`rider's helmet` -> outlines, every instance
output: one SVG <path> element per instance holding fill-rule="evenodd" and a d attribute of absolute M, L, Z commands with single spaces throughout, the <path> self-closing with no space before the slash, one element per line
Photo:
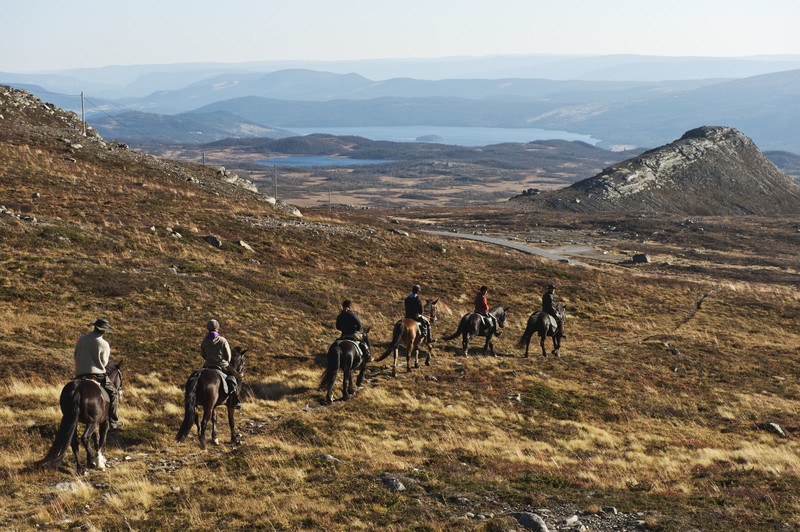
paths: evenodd
<path fill-rule="evenodd" d="M 411 288 L 412 293 L 417 294 L 419 293 L 421 289 L 420 285 L 416 284 Z"/>

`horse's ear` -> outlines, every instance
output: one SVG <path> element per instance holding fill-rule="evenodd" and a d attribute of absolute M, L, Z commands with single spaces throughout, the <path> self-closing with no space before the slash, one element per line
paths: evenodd
<path fill-rule="evenodd" d="M 372 327 L 365 327 L 363 330 L 363 332 L 368 334 L 370 332 L 371 328 Z"/>
<path fill-rule="evenodd" d="M 438 298 L 435 300 L 430 304 L 435 305 L 439 302 L 439 298 Z"/>
<path fill-rule="evenodd" d="M 119 369 L 121 369 L 123 362 L 124 361 L 120 360 L 116 362 L 116 367 Z"/>
<path fill-rule="evenodd" d="M 239 351 L 240 355 L 244 356 L 245 354 L 249 349 L 250 348 L 243 348 L 245 349 L 239 348 Z"/>

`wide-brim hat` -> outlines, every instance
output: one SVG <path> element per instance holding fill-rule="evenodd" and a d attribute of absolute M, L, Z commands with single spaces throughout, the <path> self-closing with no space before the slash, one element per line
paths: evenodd
<path fill-rule="evenodd" d="M 550 284 L 546 287 L 549 289 L 556 289 L 556 285 L 554 284 Z"/>
<path fill-rule="evenodd" d="M 113 330 L 109 323 L 108 319 L 102 318 L 98 318 L 93 324 L 89 324 L 99 330 L 106 332 L 113 332 Z"/>

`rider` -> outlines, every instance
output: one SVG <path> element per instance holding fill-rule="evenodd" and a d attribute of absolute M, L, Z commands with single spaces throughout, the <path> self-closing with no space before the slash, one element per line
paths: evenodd
<path fill-rule="evenodd" d="M 103 337 L 104 333 L 114 332 L 106 318 L 98 318 L 92 325 L 95 330 L 79 337 L 74 350 L 75 372 L 76 378 L 91 379 L 96 381 L 108 392 L 110 400 L 109 419 L 111 428 L 118 428 L 124 425 L 124 422 L 118 419 L 119 398 L 119 392 L 107 376 L 106 369 L 110 359 L 110 345 Z"/>
<path fill-rule="evenodd" d="M 494 336 L 500 336 L 502 333 L 498 327 L 496 319 L 493 315 L 488 312 L 489 308 L 486 296 L 488 292 L 488 288 L 486 285 L 482 285 L 479 289 L 474 299 L 475 312 L 479 314 L 488 320 L 491 327 L 495 329 Z"/>
<path fill-rule="evenodd" d="M 419 284 L 412 286 L 411 293 L 404 299 L 405 318 L 415 320 L 418 324 L 421 333 L 426 339 L 429 344 L 437 341 L 432 338 L 432 333 L 429 320 L 423 314 L 424 310 L 422 302 L 419 296 L 421 288 Z"/>
<path fill-rule="evenodd" d="M 200 352 L 205 361 L 204 368 L 217 368 L 233 378 L 233 389 L 230 393 L 230 403 L 233 408 L 241 408 L 238 392 L 242 378 L 240 374 L 230 365 L 231 357 L 231 350 L 228 341 L 223 337 L 219 335 L 219 330 L 220 324 L 216 319 L 212 319 L 207 322 L 206 327 L 208 331 L 201 344 Z M 231 379 L 226 379 L 229 383 Z"/>
<path fill-rule="evenodd" d="M 557 287 L 553 284 L 549 284 L 546 291 L 542 297 L 542 311 L 548 314 L 553 317 L 556 321 L 559 330 L 562 326 L 562 324 L 557 311 L 554 304 L 553 296 Z"/>
<path fill-rule="evenodd" d="M 361 333 L 363 330 L 362 324 L 357 314 L 351 309 L 352 303 L 349 299 L 345 299 L 342 303 L 342 309 L 336 320 L 336 329 L 341 332 L 340 340 L 351 340 L 356 342 L 364 355 L 369 355 L 369 346 L 363 341 Z"/>

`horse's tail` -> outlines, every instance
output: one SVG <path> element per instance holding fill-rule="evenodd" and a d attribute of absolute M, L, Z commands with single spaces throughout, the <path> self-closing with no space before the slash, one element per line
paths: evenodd
<path fill-rule="evenodd" d="M 456 332 L 451 335 L 443 338 L 444 341 L 449 341 L 454 339 L 464 332 L 463 331 L 465 324 L 465 320 L 466 319 L 462 318 L 458 326 Z"/>
<path fill-rule="evenodd" d="M 393 337 L 389 347 L 387 349 L 375 362 L 379 362 L 383 360 L 389 356 L 394 350 L 398 348 L 401 342 L 402 338 L 403 329 L 402 322 L 398 322 L 400 326 L 395 326 L 393 332 Z"/>
<path fill-rule="evenodd" d="M 327 356 L 328 360 L 327 366 L 317 390 L 329 390 L 335 381 L 341 361 L 342 351 L 339 342 L 335 342 L 329 349 Z"/>
<path fill-rule="evenodd" d="M 196 416 L 196 394 L 197 384 L 202 373 L 198 371 L 191 374 L 186 383 L 185 388 L 185 398 L 184 402 L 185 410 L 184 418 L 176 436 L 176 442 L 181 442 L 185 440 L 194 425 Z"/>
<path fill-rule="evenodd" d="M 79 382 L 73 381 L 63 387 L 60 399 L 60 405 L 62 413 L 62 418 L 52 446 L 44 458 L 34 463 L 34 467 L 39 468 L 50 468 L 54 469 L 59 466 L 74 436 L 77 426 L 80 410 L 80 399 Z"/>
<path fill-rule="evenodd" d="M 532 319 L 533 315 L 528 319 L 525 330 L 516 345 L 516 348 L 520 349 L 525 347 L 530 341 L 533 335 L 536 330 L 536 320 Z"/>

